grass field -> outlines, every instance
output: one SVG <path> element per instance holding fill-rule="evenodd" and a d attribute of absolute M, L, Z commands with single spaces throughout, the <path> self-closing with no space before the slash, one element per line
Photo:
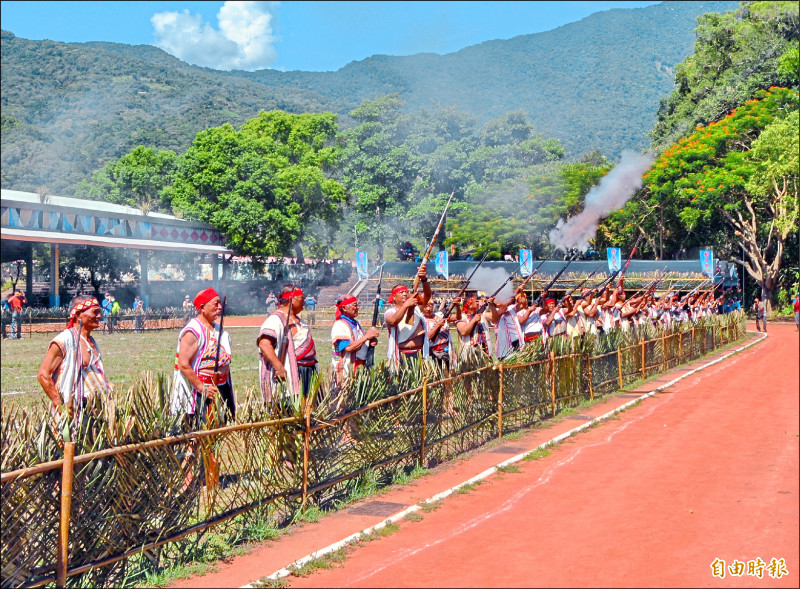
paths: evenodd
<path fill-rule="evenodd" d="M 107 376 L 117 391 L 125 391 L 143 371 L 151 370 L 171 375 L 173 371 L 177 341 L 178 330 L 165 330 L 140 333 L 118 331 L 111 335 L 96 330 L 94 334 L 103 355 L 103 361 Z M 19 340 L 3 340 L 0 379 L 0 391 L 3 403 L 30 405 L 45 402 L 46 397 L 37 380 L 36 375 L 49 343 L 55 334 L 34 334 Z M 259 329 L 255 327 L 230 327 L 229 331 L 233 342 L 232 370 L 237 399 L 244 398 L 244 387 L 258 387 L 258 351 L 254 342 Z M 312 327 L 321 372 L 329 369 L 331 360 L 330 327 Z M 386 357 L 387 336 L 384 331 L 380 337 L 375 360 Z"/>

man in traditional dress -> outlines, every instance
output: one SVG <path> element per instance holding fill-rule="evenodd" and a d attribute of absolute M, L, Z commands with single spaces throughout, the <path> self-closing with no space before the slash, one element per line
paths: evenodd
<path fill-rule="evenodd" d="M 513 351 L 517 350 L 524 345 L 524 333 L 518 315 L 517 297 L 521 295 L 527 299 L 526 295 L 518 289 L 514 296 L 506 302 L 498 303 L 496 306 L 498 317 L 496 321 L 496 352 L 498 358 L 503 358 Z M 526 318 L 529 318 L 530 312 Z"/>
<path fill-rule="evenodd" d="M 395 305 L 384 313 L 384 317 L 389 333 L 389 338 L 387 356 L 391 364 L 397 368 L 402 360 L 410 360 L 418 357 L 427 358 L 429 353 L 429 341 L 424 316 L 420 308 L 431 298 L 431 290 L 427 277 L 425 264 L 420 266 L 417 274 L 422 285 L 423 292 L 411 294 L 405 285 L 399 284 L 392 289 L 389 302 Z"/>
<path fill-rule="evenodd" d="M 461 344 L 460 357 L 464 358 L 470 349 L 477 349 L 488 355 L 492 355 L 494 348 L 490 328 L 490 321 L 497 312 L 494 303 L 494 296 L 488 299 L 487 309 L 479 314 L 478 310 L 487 299 L 470 296 L 462 307 L 463 313 L 461 318 L 456 324 L 456 328 L 459 334 Z"/>
<path fill-rule="evenodd" d="M 285 285 L 279 297 L 279 307 L 264 320 L 257 338 L 257 345 L 260 351 L 260 368 L 259 372 L 262 396 L 265 403 L 278 404 L 287 401 L 294 401 L 298 395 L 306 396 L 310 390 L 311 382 L 317 371 L 317 361 L 315 344 L 309 326 L 298 316 L 304 307 L 304 295 L 302 289 L 293 284 Z M 278 381 L 285 382 L 285 392 L 280 399 L 277 385 Z"/>
<path fill-rule="evenodd" d="M 179 333 L 173 382 L 171 409 L 174 415 L 182 412 L 188 417 L 193 428 L 199 428 L 208 418 L 207 408 L 218 394 L 231 418 L 235 418 L 236 405 L 230 368 L 232 356 L 232 344 L 229 334 L 223 330 L 220 338 L 218 321 L 222 312 L 222 305 L 218 293 L 211 287 L 198 293 L 193 301 L 196 314 Z M 227 419 L 226 411 L 221 411 L 223 420 Z"/>
<path fill-rule="evenodd" d="M 542 324 L 547 333 L 548 339 L 551 340 L 557 337 L 566 336 L 567 332 L 567 318 L 564 309 L 557 305 L 555 298 L 547 298 L 545 302 L 545 311 L 546 315 L 542 320 Z"/>
<path fill-rule="evenodd" d="M 332 353 L 332 361 L 335 383 L 341 387 L 363 365 L 367 355 L 368 348 L 377 344 L 378 330 L 372 326 L 366 329 L 358 322 L 359 303 L 356 297 L 349 295 L 340 295 L 336 300 L 335 305 L 336 309 L 334 322 L 331 329 Z"/>
<path fill-rule="evenodd" d="M 443 312 L 434 312 L 434 305 L 432 301 L 428 301 L 422 307 L 422 312 L 425 319 L 428 336 L 430 343 L 430 354 L 439 365 L 448 370 L 454 367 L 455 361 L 455 350 L 450 335 L 449 323 L 448 318 L 445 318 Z M 457 310 L 456 321 L 460 319 L 461 312 L 458 303 L 460 302 L 457 298 L 455 301 Z"/>
<path fill-rule="evenodd" d="M 70 407 L 77 417 L 92 396 L 104 392 L 110 392 L 112 388 L 105 375 L 100 349 L 91 332 L 99 327 L 102 313 L 99 303 L 96 298 L 88 295 L 78 295 L 71 302 L 67 328 L 52 339 L 37 375 L 37 379 L 52 403 L 53 409 L 57 412 L 65 406 Z"/>
<path fill-rule="evenodd" d="M 536 305 L 530 306 L 528 295 L 524 292 L 519 292 L 516 296 L 516 307 L 517 319 L 523 332 L 523 344 L 535 341 L 543 336 L 543 329 L 540 312 L 543 310 Z"/>

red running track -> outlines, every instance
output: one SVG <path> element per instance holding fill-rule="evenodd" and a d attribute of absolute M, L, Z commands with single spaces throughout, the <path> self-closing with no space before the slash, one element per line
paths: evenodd
<path fill-rule="evenodd" d="M 289 580 L 289 587 L 797 587 L 800 576 L 798 553 L 798 336 L 794 326 L 770 325 L 769 337 L 762 343 L 687 378 L 606 423 L 569 439 L 544 459 L 519 463 L 519 472 L 494 475 L 469 494 L 451 496 L 420 522 L 402 522 L 399 532 L 352 550 L 341 567 Z M 735 560 L 745 563 L 759 558 L 768 566 L 773 558 L 784 559 L 788 574 L 771 576 L 766 566 L 759 576 L 731 576 L 729 568 Z M 726 562 L 725 579 L 711 575 L 715 558 Z"/>

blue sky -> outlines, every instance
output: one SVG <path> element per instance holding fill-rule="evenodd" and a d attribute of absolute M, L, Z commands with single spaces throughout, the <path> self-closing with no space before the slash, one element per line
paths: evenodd
<path fill-rule="evenodd" d="M 206 2 L 151 1 L 137 2 L 49 2 L 8 0 L 0 2 L 1 27 L 27 39 L 69 42 L 106 41 L 130 44 L 153 44 L 187 62 L 217 69 L 332 71 L 375 54 L 408 55 L 423 52 L 450 53 L 481 42 L 550 30 L 581 19 L 595 12 L 616 8 L 636 8 L 659 3 L 654 1 L 480 2 Z"/>

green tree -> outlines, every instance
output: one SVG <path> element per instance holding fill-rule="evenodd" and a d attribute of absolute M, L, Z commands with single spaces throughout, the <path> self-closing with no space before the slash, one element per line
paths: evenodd
<path fill-rule="evenodd" d="M 165 188 L 171 184 L 179 157 L 172 151 L 149 148 L 139 145 L 116 161 L 107 163 L 104 167 L 93 174 L 91 182 L 81 181 L 75 196 L 137 207 L 145 214 L 151 211 L 170 212 L 169 202 L 164 198 Z"/>
<path fill-rule="evenodd" d="M 719 119 L 736 106 L 755 96 L 757 90 L 776 85 L 797 89 L 798 79 L 797 65 L 799 8 L 796 1 L 745 1 L 737 11 L 723 14 L 710 13 L 699 16 L 694 52 L 675 68 L 675 91 L 666 99 L 662 100 L 657 121 L 651 133 L 656 145 L 665 146 L 690 133 L 695 126 Z"/>
<path fill-rule="evenodd" d="M 355 231 L 376 245 L 378 263 L 383 262 L 385 244 L 399 241 L 406 233 L 400 220 L 407 210 L 410 194 L 418 174 L 418 163 L 407 141 L 411 128 L 410 117 L 402 112 L 404 103 L 394 94 L 363 103 L 349 114 L 360 124 L 340 134 L 339 143 L 342 150 L 342 180 L 352 198 L 352 206 L 356 214 Z"/>
<path fill-rule="evenodd" d="M 727 239 L 727 252 L 733 255 L 738 251 L 738 242 L 717 228 L 726 227 L 743 242 L 746 252 L 746 260 L 737 260 L 760 285 L 763 297 L 769 304 L 779 276 L 784 244 L 789 234 L 797 229 L 797 124 L 798 94 L 794 90 L 773 87 L 737 108 L 725 117 L 706 126 L 699 125 L 694 132 L 666 150 L 645 176 L 646 189 L 652 197 L 662 202 L 674 201 L 677 217 L 687 231 L 702 225 Z"/>
<path fill-rule="evenodd" d="M 176 212 L 213 225 L 224 234 L 227 246 L 242 255 L 250 255 L 260 259 L 266 256 L 284 255 L 304 239 L 315 222 L 336 224 L 338 207 L 346 200 L 343 186 L 331 177 L 337 166 L 337 150 L 334 144 L 337 128 L 336 115 L 330 113 L 293 115 L 279 111 L 264 112 L 243 124 L 239 131 L 227 124 L 200 132 L 185 156 L 167 193 Z"/>
<path fill-rule="evenodd" d="M 768 125 L 752 145 L 748 158 L 753 164 L 753 171 L 745 187 L 748 193 L 753 195 L 753 205 L 762 210 L 769 221 L 765 248 L 748 251 L 750 262 L 746 269 L 762 287 L 762 296 L 769 302 L 776 286 L 781 268 L 782 255 L 787 238 L 798 230 L 798 176 L 800 168 L 798 138 L 800 131 L 798 124 L 799 111 L 793 111 L 784 119 L 779 119 Z M 745 215 L 735 210 L 736 217 L 730 217 L 729 222 L 741 228 L 745 245 L 758 241 L 748 236 L 758 236 L 757 216 L 753 214 Z M 773 241 L 775 254 L 771 262 L 763 253 L 773 251 Z M 795 257 L 795 268 L 798 261 Z"/>

